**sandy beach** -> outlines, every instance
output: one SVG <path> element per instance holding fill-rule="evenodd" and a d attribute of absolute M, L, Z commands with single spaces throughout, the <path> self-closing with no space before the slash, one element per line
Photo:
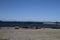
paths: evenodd
<path fill-rule="evenodd" d="M 3 28 L 1 29 L 0 30 L 0 40 L 5 40 L 3 39 L 8 40 L 60 40 L 60 29 L 48 29 L 50 28 L 46 29 L 26 29 L 22 28 L 18 29 L 11 28 L 7 29 L 9 28 Z"/>

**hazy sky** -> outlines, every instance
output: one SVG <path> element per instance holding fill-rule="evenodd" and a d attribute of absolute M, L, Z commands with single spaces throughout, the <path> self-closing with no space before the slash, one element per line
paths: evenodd
<path fill-rule="evenodd" d="M 0 20 L 5 20 L 8 21 L 6 20 L 11 21 L 60 21 L 60 0 L 0 0 Z"/>

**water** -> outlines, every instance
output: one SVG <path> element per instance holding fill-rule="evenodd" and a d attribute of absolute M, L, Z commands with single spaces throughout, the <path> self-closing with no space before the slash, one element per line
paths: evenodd
<path fill-rule="evenodd" d="M 0 26 L 1 27 L 11 27 L 20 26 L 24 27 L 23 26 L 27 27 L 25 26 L 30 27 L 60 27 L 60 25 L 56 24 L 58 25 L 54 24 L 33 24 L 21 23 L 2 23 L 1 21 Z"/>

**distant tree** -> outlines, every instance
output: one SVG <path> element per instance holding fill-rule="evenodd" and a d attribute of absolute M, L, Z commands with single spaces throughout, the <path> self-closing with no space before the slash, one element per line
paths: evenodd
<path fill-rule="evenodd" d="M 59 22 L 56 21 L 56 26 Z"/>
<path fill-rule="evenodd" d="M 1 19 L 0 22 L 2 22 Z"/>

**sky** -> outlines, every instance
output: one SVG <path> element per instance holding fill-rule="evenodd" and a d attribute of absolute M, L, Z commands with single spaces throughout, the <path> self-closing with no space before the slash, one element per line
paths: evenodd
<path fill-rule="evenodd" d="M 60 0 L 0 0 L 0 20 L 7 21 L 59 21 L 60 23 Z"/>

